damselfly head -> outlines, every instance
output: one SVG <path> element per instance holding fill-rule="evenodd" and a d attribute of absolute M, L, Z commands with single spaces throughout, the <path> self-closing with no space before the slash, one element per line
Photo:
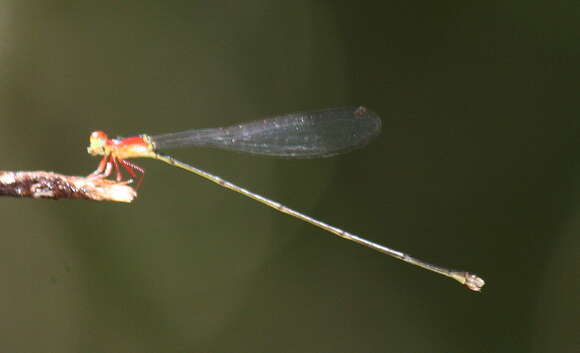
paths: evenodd
<path fill-rule="evenodd" d="M 87 152 L 92 155 L 105 155 L 105 148 L 108 137 L 106 133 L 102 131 L 96 131 L 90 134 L 90 144 L 88 148 L 87 147 Z"/>

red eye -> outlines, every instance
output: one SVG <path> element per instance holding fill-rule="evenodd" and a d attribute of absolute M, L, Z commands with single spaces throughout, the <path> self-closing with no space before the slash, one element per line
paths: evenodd
<path fill-rule="evenodd" d="M 90 138 L 93 139 L 101 139 L 105 140 L 109 138 L 108 137 L 106 133 L 102 131 L 95 131 L 91 133 Z"/>

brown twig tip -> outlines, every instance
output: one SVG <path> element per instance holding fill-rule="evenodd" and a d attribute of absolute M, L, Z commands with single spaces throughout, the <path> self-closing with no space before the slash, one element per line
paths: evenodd
<path fill-rule="evenodd" d="M 131 202 L 137 195 L 136 191 L 131 187 L 125 184 L 102 178 L 71 176 L 42 171 L 30 171 L 18 172 L 0 171 L 0 196 L 6 196 L 55 199 L 71 199 L 75 198 L 99 201 Z"/>

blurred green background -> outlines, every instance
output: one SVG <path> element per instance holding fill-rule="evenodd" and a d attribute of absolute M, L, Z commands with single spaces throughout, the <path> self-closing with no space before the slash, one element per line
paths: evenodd
<path fill-rule="evenodd" d="M 0 248 L 0 352 L 570 352 L 578 350 L 580 191 L 578 73 L 579 6 L 577 2 L 513 1 L 481 2 L 445 1 L 432 2 L 252 1 L 0 1 L 0 170 L 51 170 L 67 174 L 89 174 L 99 161 L 85 154 L 90 131 L 100 129 L 123 136 L 227 125 L 279 113 L 363 103 L 383 117 L 383 134 L 366 148 L 338 157 L 316 160 L 279 160 L 205 149 L 177 150 L 172 155 L 329 223 L 435 263 L 477 272 L 488 282 L 481 294 L 472 293 L 454 282 L 335 237 L 177 169 L 152 160 L 136 161 L 148 172 L 134 204 L 0 199 L 2 238 Z"/>

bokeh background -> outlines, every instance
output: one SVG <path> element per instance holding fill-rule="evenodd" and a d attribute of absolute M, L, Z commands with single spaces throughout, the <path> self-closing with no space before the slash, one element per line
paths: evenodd
<path fill-rule="evenodd" d="M 383 117 L 383 134 L 367 147 L 343 156 L 317 160 L 279 160 L 205 149 L 173 151 L 176 157 L 337 226 L 433 262 L 478 273 L 488 281 L 483 293 L 472 293 L 452 281 L 340 239 L 182 171 L 152 160 L 138 161 L 148 172 L 134 204 L 0 199 L 1 244 L 0 249 L 0 352 L 578 352 L 580 192 L 578 73 L 579 6 L 577 2 L 511 1 L 364 2 L 324 1 L 0 1 L 0 170 L 47 170 L 80 175 L 93 171 L 98 160 L 85 154 L 90 131 L 101 129 L 122 136 L 228 125 L 279 113 L 363 103 Z"/>

